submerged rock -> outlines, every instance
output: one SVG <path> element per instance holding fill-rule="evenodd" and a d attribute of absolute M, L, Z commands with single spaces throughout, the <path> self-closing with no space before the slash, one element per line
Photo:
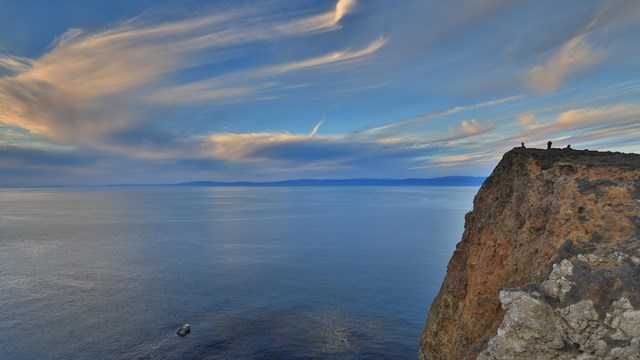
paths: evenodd
<path fill-rule="evenodd" d="M 180 336 L 183 337 L 190 333 L 190 325 L 188 324 L 184 324 L 178 329 L 176 333 Z"/>

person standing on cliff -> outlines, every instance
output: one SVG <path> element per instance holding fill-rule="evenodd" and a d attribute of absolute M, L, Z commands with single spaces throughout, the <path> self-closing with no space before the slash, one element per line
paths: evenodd
<path fill-rule="evenodd" d="M 551 141 L 548 141 L 547 145 L 547 149 L 551 149 L 552 143 Z"/>
<path fill-rule="evenodd" d="M 523 141 L 521 144 L 521 148 L 525 148 L 525 145 Z"/>

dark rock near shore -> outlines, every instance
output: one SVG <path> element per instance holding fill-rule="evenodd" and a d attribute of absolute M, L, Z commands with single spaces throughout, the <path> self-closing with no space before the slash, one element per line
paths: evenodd
<path fill-rule="evenodd" d="M 180 336 L 183 337 L 190 333 L 190 325 L 188 324 L 184 324 L 178 329 L 176 333 Z"/>

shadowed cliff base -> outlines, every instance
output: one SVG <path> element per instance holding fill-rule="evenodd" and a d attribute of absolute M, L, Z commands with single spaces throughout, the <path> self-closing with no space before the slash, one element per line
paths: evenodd
<path fill-rule="evenodd" d="M 640 351 L 640 254 L 640 155 L 568 149 L 534 149 L 516 148 L 506 153 L 474 198 L 474 210 L 467 214 L 464 234 L 449 263 L 447 274 L 440 291 L 430 308 L 428 320 L 420 340 L 420 359 L 519 359 L 537 358 L 572 359 L 580 357 L 586 359 L 636 359 Z"/>

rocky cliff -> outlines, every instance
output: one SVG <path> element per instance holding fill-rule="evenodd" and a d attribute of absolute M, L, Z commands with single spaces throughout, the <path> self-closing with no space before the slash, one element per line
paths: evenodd
<path fill-rule="evenodd" d="M 475 198 L 473 211 L 467 214 L 464 234 L 449 263 L 446 278 L 429 311 L 428 320 L 420 340 L 420 359 L 640 359 L 640 155 L 563 149 L 544 150 L 516 148 L 506 153 L 491 175 L 482 186 Z"/>

